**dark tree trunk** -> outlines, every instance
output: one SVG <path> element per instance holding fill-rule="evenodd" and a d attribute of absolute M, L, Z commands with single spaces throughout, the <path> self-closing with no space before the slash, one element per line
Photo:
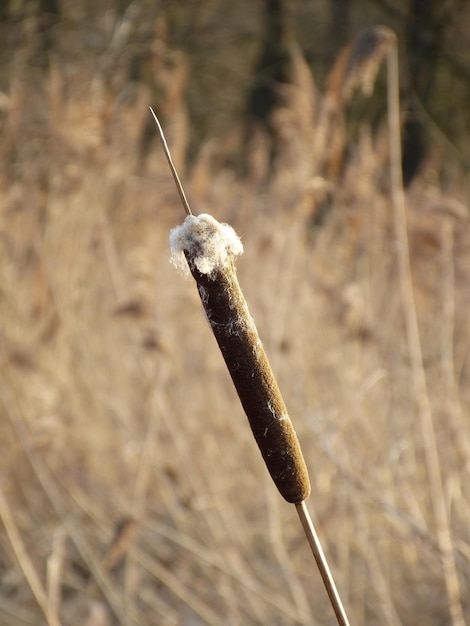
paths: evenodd
<path fill-rule="evenodd" d="M 290 73 L 290 52 L 289 47 L 293 37 L 293 9 L 291 0 L 265 0 L 265 29 L 264 40 L 255 73 L 255 81 L 252 88 L 249 100 L 249 114 L 269 126 L 269 116 L 277 101 L 276 88 L 278 84 L 288 82 Z"/>
<path fill-rule="evenodd" d="M 417 97 L 421 102 L 426 103 L 435 89 L 436 71 L 441 60 L 444 36 L 450 17 L 449 11 L 440 1 L 430 0 L 410 0 L 409 18 L 406 31 L 406 45 L 409 76 L 408 87 L 408 100 L 412 103 Z M 417 107 L 413 107 L 404 122 L 403 137 L 403 176 L 405 185 L 409 184 L 417 173 L 426 155 L 428 142 L 424 123 Z"/>
<path fill-rule="evenodd" d="M 40 0 L 39 4 L 37 22 L 37 29 L 35 51 L 37 55 L 35 61 L 46 66 L 49 60 L 48 57 L 50 50 L 54 48 L 55 26 L 58 22 L 60 17 L 60 9 L 58 0 Z"/>
<path fill-rule="evenodd" d="M 331 0 L 329 8 L 330 17 L 328 42 L 326 42 L 327 56 L 327 64 L 331 67 L 335 60 L 339 51 L 348 43 L 351 37 L 350 27 L 351 17 L 351 0 Z"/>
<path fill-rule="evenodd" d="M 433 89 L 437 65 L 441 59 L 444 35 L 451 15 L 442 2 L 433 0 L 411 0 L 410 17 L 407 27 L 407 46 L 411 84 L 424 101 Z"/>

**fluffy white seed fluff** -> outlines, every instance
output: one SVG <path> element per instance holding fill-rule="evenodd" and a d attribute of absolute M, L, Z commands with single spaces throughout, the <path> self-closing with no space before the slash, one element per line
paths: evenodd
<path fill-rule="evenodd" d="M 196 268 L 202 273 L 210 276 L 227 266 L 230 259 L 241 254 L 244 250 L 241 241 L 231 226 L 227 224 L 220 223 L 209 214 L 202 214 L 198 216 L 188 215 L 182 225 L 171 230 L 170 237 L 171 260 L 176 267 L 186 273 L 188 268 L 184 254 L 185 250 L 194 261 Z"/>

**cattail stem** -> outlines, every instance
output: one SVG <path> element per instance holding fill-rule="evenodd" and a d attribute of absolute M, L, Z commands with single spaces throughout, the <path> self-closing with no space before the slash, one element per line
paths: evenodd
<path fill-rule="evenodd" d="M 349 626 L 349 622 L 342 603 L 329 567 L 307 507 L 305 501 L 296 504 L 296 508 L 305 533 L 325 586 L 331 604 L 336 616 L 339 626 Z"/>
<path fill-rule="evenodd" d="M 178 192 L 182 203 L 187 215 L 192 215 L 189 203 L 187 199 L 176 169 L 171 158 L 171 154 L 169 149 L 164 135 L 163 130 L 157 117 L 151 106 L 149 107 L 158 128 L 163 149 L 166 157 Z"/>

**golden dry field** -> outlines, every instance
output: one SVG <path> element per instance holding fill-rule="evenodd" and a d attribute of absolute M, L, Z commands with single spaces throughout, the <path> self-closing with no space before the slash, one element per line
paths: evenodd
<path fill-rule="evenodd" d="M 139 83 L 120 98 L 98 68 L 76 65 L 74 71 L 53 57 L 39 82 L 23 71 L 19 52 L 0 100 L 0 546 L 0 621 L 1 625 L 166 626 L 331 625 L 335 619 L 293 506 L 283 501 L 269 477 L 201 307 L 193 280 L 179 274 L 169 261 L 169 232 L 185 218 L 148 106 L 159 114 L 194 213 L 206 212 L 234 226 L 246 250 L 237 263 L 238 276 L 299 437 L 313 486 L 308 505 L 353 626 L 459 626 L 470 621 L 470 233 L 468 182 L 456 171 L 443 182 L 436 172 L 437 150 L 405 192 L 409 250 L 400 235 L 390 179 L 389 134 L 385 123 L 372 131 L 365 119 L 352 139 L 348 137 L 337 85 L 322 94 L 297 49 L 293 50 L 293 74 L 273 114 L 274 138 L 254 127 L 247 136 L 241 128 L 202 144 L 190 167 L 185 166 L 191 128 L 186 104 L 187 58 L 170 56 L 162 38 L 151 69 L 161 76 L 158 93 Z M 231 157 L 245 143 L 246 174 L 230 168 Z"/>

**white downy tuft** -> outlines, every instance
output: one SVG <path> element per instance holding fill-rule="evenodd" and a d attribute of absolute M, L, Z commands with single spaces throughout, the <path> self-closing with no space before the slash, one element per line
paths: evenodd
<path fill-rule="evenodd" d="M 202 214 L 198 216 L 189 215 L 181 225 L 172 229 L 170 235 L 171 260 L 176 267 L 186 273 L 188 269 L 184 253 L 185 251 L 190 256 L 199 272 L 211 276 L 218 270 L 224 269 L 232 258 L 239 255 L 243 252 L 243 245 L 232 227 L 228 224 L 220 223 L 209 214 Z"/>

